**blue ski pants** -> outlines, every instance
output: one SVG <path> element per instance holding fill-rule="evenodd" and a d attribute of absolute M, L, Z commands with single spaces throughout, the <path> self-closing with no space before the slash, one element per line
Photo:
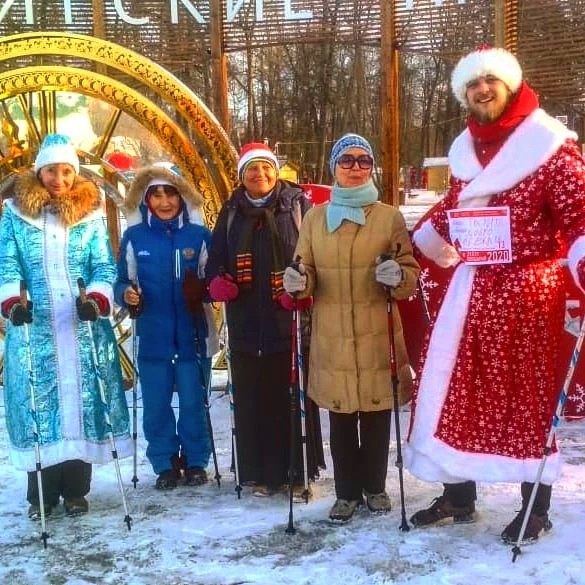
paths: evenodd
<path fill-rule="evenodd" d="M 148 443 L 146 453 L 156 475 L 172 469 L 171 457 L 180 453 L 185 459 L 188 467 L 208 467 L 211 445 L 208 429 L 206 407 L 207 381 L 210 375 L 211 357 L 192 360 L 138 360 L 139 373 L 143 400 L 143 432 Z M 178 417 L 176 418 L 172 405 L 173 391 L 178 394 Z"/>

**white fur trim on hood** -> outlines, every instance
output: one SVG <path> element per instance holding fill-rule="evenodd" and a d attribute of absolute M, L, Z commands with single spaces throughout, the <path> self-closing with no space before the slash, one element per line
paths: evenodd
<path fill-rule="evenodd" d="M 122 208 L 128 222 L 128 226 L 135 225 L 142 222 L 142 216 L 140 207 L 144 202 L 144 196 L 150 185 L 170 185 L 175 187 L 179 192 L 185 204 L 189 217 L 189 223 L 203 225 L 202 207 L 203 203 L 203 196 L 191 186 L 186 179 L 169 169 L 162 166 L 151 166 L 140 170 L 137 174 L 128 191 Z"/>

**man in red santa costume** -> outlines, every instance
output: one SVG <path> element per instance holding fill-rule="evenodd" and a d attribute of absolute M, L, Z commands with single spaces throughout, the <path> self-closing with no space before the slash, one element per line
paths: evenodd
<path fill-rule="evenodd" d="M 408 470 L 421 480 L 443 482 L 445 491 L 427 509 L 417 511 L 410 520 L 418 527 L 448 521 L 467 523 L 475 520 L 476 482 L 520 482 L 523 508 L 501 534 L 503 541 L 516 543 L 539 466 L 564 375 L 558 366 L 565 305 L 565 290 L 561 248 L 568 249 L 568 264 L 573 277 L 583 289 L 585 276 L 585 164 L 577 144 L 577 135 L 539 108 L 537 95 L 522 78 L 522 71 L 515 57 L 505 50 L 484 47 L 462 58 L 451 75 L 454 95 L 469 112 L 467 128 L 455 139 L 448 156 L 453 178 L 448 194 L 415 230 L 414 242 L 422 253 L 442 267 L 456 267 L 431 330 L 414 400 L 405 458 Z M 548 516 L 552 484 L 560 473 L 560 458 L 555 446 L 546 464 L 522 542 L 532 542 L 552 527 Z"/>

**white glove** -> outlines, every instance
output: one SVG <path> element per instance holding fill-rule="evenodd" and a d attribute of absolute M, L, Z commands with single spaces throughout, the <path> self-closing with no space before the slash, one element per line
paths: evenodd
<path fill-rule="evenodd" d="M 399 285 L 402 280 L 403 276 L 402 270 L 399 264 L 394 259 L 389 259 L 379 263 L 375 268 L 376 281 L 384 285 L 385 286 L 394 288 Z"/>
<path fill-rule="evenodd" d="M 289 266 L 285 270 L 283 278 L 283 286 L 286 291 L 291 294 L 304 291 L 307 285 L 307 277 L 305 273 L 305 268 L 303 264 L 299 262 L 298 266 L 298 270 Z"/>

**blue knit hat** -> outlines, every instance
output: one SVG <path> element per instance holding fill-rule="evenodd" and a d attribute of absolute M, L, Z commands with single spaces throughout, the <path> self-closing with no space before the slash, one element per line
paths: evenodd
<path fill-rule="evenodd" d="M 373 151 L 371 146 L 368 141 L 359 135 L 350 133 L 348 133 L 341 137 L 334 145 L 331 152 L 329 163 L 331 174 L 335 176 L 335 167 L 338 160 L 346 151 L 352 148 L 360 148 L 367 152 L 370 157 L 374 159 Z"/>

